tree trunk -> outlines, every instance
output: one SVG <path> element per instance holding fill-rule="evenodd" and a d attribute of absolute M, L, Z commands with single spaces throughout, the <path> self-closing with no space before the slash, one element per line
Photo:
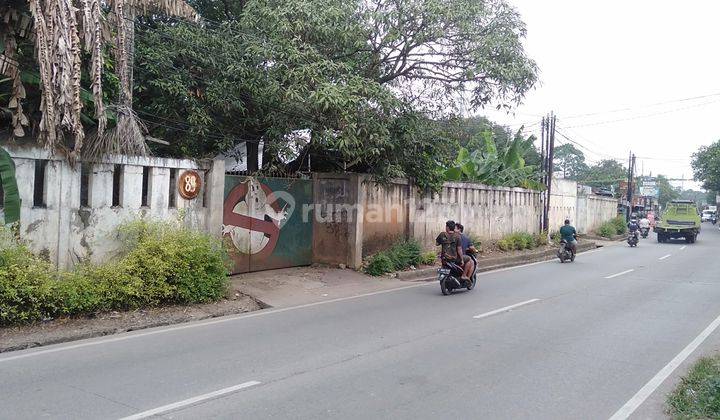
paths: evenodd
<path fill-rule="evenodd" d="M 251 173 L 257 172 L 259 169 L 259 164 L 258 153 L 259 151 L 258 142 L 252 141 L 246 141 L 246 153 L 247 167 L 247 171 Z"/>

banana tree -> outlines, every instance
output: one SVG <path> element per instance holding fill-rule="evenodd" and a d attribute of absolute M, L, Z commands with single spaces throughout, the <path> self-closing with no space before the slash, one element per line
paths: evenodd
<path fill-rule="evenodd" d="M 134 30 L 135 16 L 161 14 L 196 21 L 199 16 L 185 0 L 10 0 L 0 5 L 0 40 L 4 40 L 4 50 L 0 58 L 12 61 L 12 65 L 0 66 L 0 73 L 14 79 L 13 96 L 8 107 L 13 109 L 14 137 L 25 136 L 22 126 L 29 124 L 21 106 L 26 94 L 19 74 L 30 69 L 20 69 L 15 58 L 18 51 L 16 40 L 23 37 L 34 44 L 42 99 L 40 104 L 41 118 L 38 125 L 39 142 L 51 150 L 65 152 L 70 160 L 78 158 L 85 143 L 85 130 L 82 117 L 84 98 L 81 77 L 84 68 L 89 76 L 97 129 L 87 150 L 96 155 L 120 153 L 141 155 L 147 152 L 144 135 L 132 111 Z M 114 54 L 114 69 L 119 81 L 119 102 L 113 106 L 118 117 L 115 128 L 106 135 L 107 115 L 103 99 L 102 76 L 107 67 L 103 54 L 108 45 Z M 25 19 L 32 22 L 31 37 L 21 24 Z"/>
<path fill-rule="evenodd" d="M 4 224 L 9 225 L 13 224 L 19 221 L 20 217 L 20 211 L 21 203 L 17 183 L 15 176 L 15 166 L 8 152 L 0 147 L 0 181 L 4 195 Z"/>
<path fill-rule="evenodd" d="M 537 168 L 531 165 L 526 165 L 523 155 L 534 147 L 532 138 L 524 139 L 518 135 L 503 148 L 499 150 L 495 142 L 491 131 L 481 133 L 481 143 L 482 147 L 471 152 L 465 148 L 461 148 L 454 165 L 445 171 L 446 181 L 471 181 L 493 186 L 505 186 L 538 189 L 542 188 L 537 179 Z"/>

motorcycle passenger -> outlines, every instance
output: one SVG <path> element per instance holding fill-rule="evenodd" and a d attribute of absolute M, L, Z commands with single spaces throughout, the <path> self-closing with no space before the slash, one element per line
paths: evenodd
<path fill-rule="evenodd" d="M 565 241 L 567 245 L 566 246 L 570 249 L 573 254 L 576 254 L 577 240 L 576 238 L 577 234 L 576 229 L 570 224 L 570 220 L 566 219 L 564 222 L 564 226 L 560 228 L 559 232 L 561 236 L 561 239 Z"/>
<path fill-rule="evenodd" d="M 464 267 L 464 276 L 469 278 L 472 274 L 474 268 L 474 264 L 469 256 L 469 252 L 475 254 L 476 250 L 471 240 L 468 236 L 464 234 L 464 227 L 461 223 L 456 223 L 456 233 L 460 234 L 461 240 L 462 256 Z"/>
<path fill-rule="evenodd" d="M 436 240 L 436 244 L 441 247 L 441 253 L 440 257 L 443 264 L 450 263 L 458 264 L 463 270 L 463 274 L 460 280 L 469 281 L 469 277 L 465 277 L 465 271 L 462 257 L 462 247 L 460 234 L 455 231 L 456 225 L 454 221 L 450 220 L 446 222 L 446 229 L 437 236 Z"/>
<path fill-rule="evenodd" d="M 650 227 L 650 222 L 648 218 L 647 217 L 643 217 L 638 223 L 640 228 L 643 232 L 645 231 L 649 231 Z"/>

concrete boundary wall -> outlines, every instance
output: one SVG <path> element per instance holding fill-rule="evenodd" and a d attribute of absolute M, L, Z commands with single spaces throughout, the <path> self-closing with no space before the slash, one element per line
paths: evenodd
<path fill-rule="evenodd" d="M 576 226 L 580 234 L 585 234 L 593 232 L 605 222 L 611 219 L 617 215 L 617 199 L 594 195 L 584 195 L 580 194 L 577 198 L 577 209 Z"/>
<path fill-rule="evenodd" d="M 314 261 L 319 263 L 342 264 L 355 268 L 360 267 L 365 257 L 390 246 L 398 240 L 414 238 L 427 250 L 436 249 L 435 239 L 448 219 L 459 221 L 465 225 L 467 233 L 484 241 L 494 241 L 514 232 L 539 233 L 542 210 L 542 192 L 517 188 L 494 187 L 471 183 L 445 183 L 439 192 L 423 194 L 412 184 L 405 180 L 394 180 L 384 184 L 376 184 L 367 175 L 351 174 L 314 174 L 315 213 L 313 251 Z M 554 179 L 550 205 L 550 231 L 557 231 L 568 217 L 581 233 L 586 233 L 615 216 L 616 200 L 600 197 L 579 195 L 576 182 Z"/>
<path fill-rule="evenodd" d="M 101 262 L 115 255 L 118 251 L 117 226 L 123 222 L 142 217 L 161 219 L 182 219 L 187 226 L 219 235 L 222 223 L 224 176 L 224 163 L 220 161 L 197 162 L 189 160 L 111 156 L 99 162 L 85 162 L 87 181 L 81 179 L 83 162 L 70 165 L 64 157 L 53 155 L 46 150 L 37 148 L 22 148 L 5 145 L 16 166 L 16 175 L 22 201 L 20 227 L 20 235 L 29 245 L 33 251 L 45 256 L 63 270 L 83 261 Z M 203 182 L 201 193 L 196 199 L 186 201 L 170 183 L 172 169 L 178 178 L 181 171 L 188 169 L 198 170 Z M 37 162 L 45 161 L 44 180 L 36 184 Z M 148 172 L 147 191 L 147 205 L 143 205 L 143 172 Z M 35 203 L 36 188 L 42 185 L 42 203 Z M 87 203 L 81 204 L 81 190 L 87 189 Z M 113 193 L 119 203 L 113 206 Z M 171 193 L 174 197 L 175 206 L 171 206 Z M 121 171 L 118 182 L 117 170 Z"/>

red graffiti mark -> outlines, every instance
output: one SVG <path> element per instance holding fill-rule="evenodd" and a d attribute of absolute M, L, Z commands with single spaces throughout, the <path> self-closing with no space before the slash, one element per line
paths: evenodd
<path fill-rule="evenodd" d="M 248 191 L 248 182 L 239 184 L 231 190 L 224 202 L 223 224 L 244 228 L 248 230 L 265 234 L 269 241 L 265 247 L 259 252 L 253 255 L 260 259 L 264 259 L 271 255 L 278 241 L 280 231 L 278 222 L 274 221 L 267 221 L 262 219 L 254 218 L 234 212 L 234 207 L 240 202 L 246 199 Z M 263 184 L 259 184 L 268 197 L 274 192 L 271 189 Z M 278 202 L 276 201 L 269 205 L 277 211 L 281 210 Z M 228 232 L 225 236 L 229 236 Z"/>

